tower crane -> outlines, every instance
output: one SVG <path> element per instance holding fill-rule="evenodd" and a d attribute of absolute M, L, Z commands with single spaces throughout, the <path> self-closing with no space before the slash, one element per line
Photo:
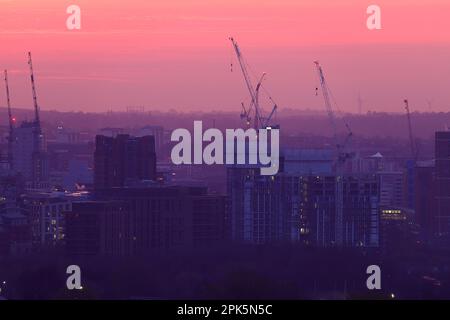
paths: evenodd
<path fill-rule="evenodd" d="M 409 138 L 410 142 L 411 154 L 413 158 L 414 164 L 417 162 L 417 156 L 418 156 L 414 140 L 412 128 L 411 117 L 410 112 L 409 103 L 408 99 L 404 99 L 405 108 L 407 116 L 408 126 Z"/>
<path fill-rule="evenodd" d="M 242 102 L 242 109 L 241 118 L 246 119 L 248 126 L 252 119 L 252 113 L 254 114 L 253 125 L 255 130 L 268 127 L 276 110 L 277 110 L 277 106 L 271 97 L 268 98 L 274 103 L 271 113 L 266 117 L 262 116 L 262 111 L 259 104 L 259 93 L 262 86 L 262 82 L 266 74 L 263 73 L 255 88 L 253 84 L 251 78 L 247 69 L 247 65 L 242 55 L 242 53 L 237 43 L 231 36 L 229 39 L 232 43 L 234 49 L 242 72 L 247 89 L 250 95 L 251 100 L 250 105 L 246 108 Z"/>
<path fill-rule="evenodd" d="M 41 136 L 42 136 L 40 120 L 39 111 L 39 106 L 37 101 L 37 97 L 35 83 L 33 67 L 32 61 L 31 52 L 28 52 L 28 62 L 30 70 L 30 77 L 32 88 L 32 94 L 35 114 L 34 127 L 36 131 L 34 137 L 34 152 L 39 152 L 41 148 Z"/>
<path fill-rule="evenodd" d="M 350 140 L 353 134 L 348 123 L 346 126 L 348 133 L 343 145 L 339 143 L 337 131 L 336 118 L 332 106 L 330 96 L 331 94 L 326 81 L 323 70 L 318 61 L 314 61 L 319 78 L 326 110 L 332 130 L 335 147 L 335 171 L 336 175 L 335 192 L 336 197 L 335 214 L 335 241 L 338 246 L 343 246 L 344 242 L 343 231 L 343 186 L 343 177 L 344 165 L 347 159 L 351 157 L 350 153 L 346 152 L 346 147 Z"/>
<path fill-rule="evenodd" d="M 32 181 L 33 187 L 38 188 L 41 186 L 41 182 L 45 180 L 46 164 L 45 153 L 43 149 L 43 145 L 42 141 L 43 137 L 39 114 L 39 107 L 37 99 L 34 74 L 32 61 L 31 52 L 28 52 L 28 62 L 30 69 L 30 77 L 32 88 L 33 103 L 34 103 L 35 118 L 33 124 L 33 141 L 32 164 Z"/>
<path fill-rule="evenodd" d="M 38 105 L 36 92 L 33 67 L 32 61 L 31 52 L 28 52 L 28 62 L 30 70 L 30 77 L 32 88 L 32 93 L 34 106 L 35 116 L 35 120 L 36 124 L 40 129 L 39 105 L 38 107 Z"/>
<path fill-rule="evenodd" d="M 13 167 L 13 152 L 12 148 L 13 138 L 14 124 L 14 120 L 12 114 L 11 106 L 10 101 L 10 93 L 9 88 L 8 75 L 7 70 L 4 70 L 4 77 L 6 93 L 7 106 L 8 110 L 9 127 L 8 146 L 8 161 L 10 169 L 14 168 Z"/>

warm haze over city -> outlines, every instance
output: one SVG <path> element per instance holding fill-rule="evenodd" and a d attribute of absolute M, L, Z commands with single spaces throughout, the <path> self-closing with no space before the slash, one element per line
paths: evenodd
<path fill-rule="evenodd" d="M 0 311 L 4 311 L 2 300 L 144 300 L 145 316 L 164 314 L 164 318 L 195 319 L 299 318 L 309 300 L 450 300 L 450 0 L 0 0 Z M 128 319 L 135 307 L 115 303 L 103 309 L 123 308 Z M 326 309 L 338 314 L 336 304 L 327 309 L 312 303 L 315 315 Z M 371 304 L 362 315 L 383 310 Z"/>

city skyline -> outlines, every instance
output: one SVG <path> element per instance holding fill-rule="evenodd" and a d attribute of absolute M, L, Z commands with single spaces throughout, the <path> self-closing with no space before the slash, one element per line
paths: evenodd
<path fill-rule="evenodd" d="M 371 4 L 361 0 L 279 0 L 128 0 L 76 0 L 0 0 L 0 69 L 3 75 L 0 89 L 0 300 L 149 300 L 179 304 L 176 315 L 245 315 L 269 313 L 273 300 L 407 300 L 450 299 L 450 95 L 449 91 L 450 21 L 446 15 L 450 8 L 448 0 L 431 0 L 425 5 L 419 0 L 381 0 Z M 219 313 L 218 298 L 230 301 Z M 203 307 L 192 307 L 200 299 Z"/>

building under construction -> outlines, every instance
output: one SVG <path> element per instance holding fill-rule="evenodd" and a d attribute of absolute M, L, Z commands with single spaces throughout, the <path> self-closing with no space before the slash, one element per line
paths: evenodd
<path fill-rule="evenodd" d="M 31 121 L 24 121 L 17 128 L 15 125 L 15 118 L 13 117 L 10 99 L 10 90 L 8 80 L 8 75 L 6 69 L 4 73 L 9 121 L 8 150 L 7 162 L 8 164 L 8 175 L 19 175 L 25 182 L 27 189 L 45 189 L 49 187 L 48 180 L 48 164 L 45 141 L 41 126 L 39 111 L 39 107 L 37 99 L 34 75 L 31 53 L 28 53 L 28 60 L 34 108 L 34 119 Z"/>
<path fill-rule="evenodd" d="M 228 212 L 232 240 L 252 244 L 264 244 L 281 242 L 299 243 L 307 246 L 320 247 L 342 246 L 347 247 L 379 247 L 380 236 L 379 223 L 379 180 L 376 175 L 364 173 L 338 176 L 331 171 L 333 159 L 331 150 L 300 150 L 303 152 L 284 152 L 281 165 L 281 172 L 274 176 L 261 176 L 258 168 L 236 165 L 228 167 L 227 180 L 227 187 L 229 199 Z M 342 223 L 337 227 L 336 208 L 340 199 L 342 207 Z M 338 179 L 342 179 L 342 194 L 337 193 L 336 184 Z"/>

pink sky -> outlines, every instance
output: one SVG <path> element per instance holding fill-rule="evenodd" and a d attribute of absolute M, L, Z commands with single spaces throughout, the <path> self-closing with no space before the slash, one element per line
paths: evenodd
<path fill-rule="evenodd" d="M 9 68 L 13 105 L 30 108 L 32 104 L 25 52 L 32 50 L 40 105 L 44 109 L 96 111 L 123 110 L 129 105 L 144 105 L 149 109 L 206 110 L 240 110 L 240 102 L 248 97 L 228 38 L 231 34 L 237 39 L 247 60 L 257 74 L 267 72 L 266 86 L 280 107 L 322 109 L 322 100 L 314 95 L 314 89 L 318 84 L 312 60 L 320 60 L 340 109 L 353 112 L 357 110 L 356 98 L 359 92 L 364 100 L 364 110 L 403 112 L 402 99 L 408 97 L 413 110 L 429 111 L 428 100 L 433 111 L 448 110 L 450 103 L 450 2 L 446 0 L 415 1 L 411 0 L 348 0 L 344 1 L 328 0 L 114 0 L 0 0 L 0 69 Z M 366 27 L 366 7 L 375 3 L 382 8 L 382 31 L 369 31 Z M 82 12 L 82 31 L 66 30 L 66 8 L 71 4 L 80 5 Z M 0 90 L 0 105 L 4 105 L 4 90 Z M 234 72 L 230 72 L 231 58 L 235 66 Z"/>

